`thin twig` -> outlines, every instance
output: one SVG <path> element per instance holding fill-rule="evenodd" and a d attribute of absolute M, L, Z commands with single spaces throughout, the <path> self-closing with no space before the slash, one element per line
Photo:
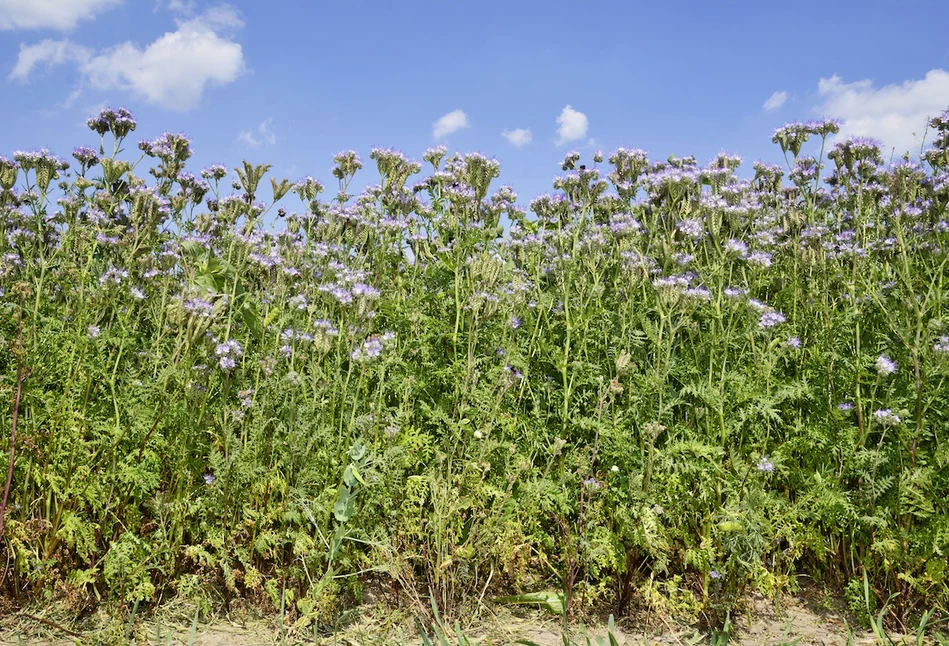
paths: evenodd
<path fill-rule="evenodd" d="M 19 614 L 24 617 L 41 623 L 58 630 L 70 636 L 78 638 L 83 638 L 82 634 L 71 630 L 50 620 L 21 611 Z"/>

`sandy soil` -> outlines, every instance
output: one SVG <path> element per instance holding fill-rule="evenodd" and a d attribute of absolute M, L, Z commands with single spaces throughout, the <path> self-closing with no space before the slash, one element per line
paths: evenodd
<path fill-rule="evenodd" d="M 838 612 L 806 604 L 799 599 L 786 602 L 779 613 L 766 601 L 752 602 L 745 615 L 735 619 L 730 646 L 848 646 L 848 632 L 843 615 Z M 367 617 L 334 636 L 321 635 L 317 643 L 309 631 L 288 629 L 282 641 L 275 619 L 236 623 L 224 620 L 198 625 L 193 646 L 254 646 L 304 644 L 343 646 L 372 646 L 383 644 L 398 646 L 417 646 L 422 643 L 411 628 L 384 630 L 380 622 Z M 189 623 L 181 623 L 163 628 L 162 641 L 156 640 L 154 620 L 140 622 L 133 628 L 131 641 L 124 640 L 124 627 L 114 623 L 111 629 L 85 632 L 78 637 L 65 634 L 66 626 L 45 624 L 37 620 L 43 614 L 34 614 L 32 618 L 21 615 L 0 618 L 0 644 L 48 645 L 53 646 L 131 644 L 146 645 L 188 645 L 191 637 Z M 482 626 L 467 630 L 466 634 L 472 645 L 491 644 L 498 646 L 511 644 L 518 639 L 530 640 L 541 646 L 563 646 L 558 623 L 548 615 L 530 613 L 520 616 L 505 613 L 486 620 Z M 628 619 L 619 623 L 616 635 L 620 644 L 631 646 L 693 646 L 708 642 L 705 636 L 686 626 L 676 626 L 665 620 L 651 619 L 652 627 L 645 628 Z M 867 631 L 858 631 L 852 644 L 856 646 L 869 646 L 877 643 Z M 606 636 L 605 624 L 584 631 L 595 646 L 597 637 Z M 576 643 L 587 645 L 582 633 L 578 628 L 574 635 Z M 899 643 L 899 636 L 893 634 L 894 642 Z"/>

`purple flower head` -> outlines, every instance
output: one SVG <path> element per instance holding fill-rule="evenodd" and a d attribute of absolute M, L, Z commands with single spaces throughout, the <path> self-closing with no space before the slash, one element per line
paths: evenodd
<path fill-rule="evenodd" d="M 898 367 L 897 363 L 885 355 L 881 355 L 876 362 L 876 369 L 880 375 L 889 375 L 895 372 Z"/>
<path fill-rule="evenodd" d="M 373 299 L 377 298 L 382 294 L 379 290 L 362 282 L 354 284 L 351 288 L 351 292 L 353 296 L 366 298 L 367 299 Z"/>
<path fill-rule="evenodd" d="M 100 276 L 99 281 L 100 285 L 104 285 L 108 283 L 112 283 L 116 285 L 120 285 L 124 279 L 128 277 L 128 272 L 113 266 L 110 268 Z"/>
<path fill-rule="evenodd" d="M 203 476 L 204 482 L 205 480 L 206 485 L 210 486 L 211 485 L 215 482 L 215 477 L 212 473 L 208 473 Z"/>
<path fill-rule="evenodd" d="M 219 181 L 227 175 L 228 171 L 226 166 L 222 164 L 212 164 L 201 171 L 201 176 L 205 179 L 212 179 Z"/>
<path fill-rule="evenodd" d="M 739 256 L 744 257 L 748 251 L 748 246 L 744 241 L 737 239 L 729 239 L 724 246 L 727 252 L 736 254 Z"/>
<path fill-rule="evenodd" d="M 515 378 L 519 380 L 524 378 L 523 373 L 519 370 L 509 365 L 505 365 L 503 370 Z"/>
<path fill-rule="evenodd" d="M 139 147 L 146 155 L 158 158 L 167 163 L 182 163 L 192 156 L 191 140 L 182 133 L 171 133 L 165 132 L 152 141 L 143 140 L 139 143 Z"/>
<path fill-rule="evenodd" d="M 748 255 L 747 259 L 749 263 L 761 267 L 770 267 L 772 263 L 772 254 L 761 251 L 755 251 Z"/>
<path fill-rule="evenodd" d="M 768 456 L 763 456 L 759 461 L 756 466 L 757 469 L 762 472 L 770 473 L 774 471 L 774 466 L 773 462 L 769 460 Z"/>
<path fill-rule="evenodd" d="M 135 130 L 137 124 L 131 113 L 124 106 L 117 109 L 107 108 L 101 111 L 99 115 L 88 119 L 87 122 L 88 127 L 102 136 L 107 132 L 112 132 L 115 137 L 121 139 L 128 135 L 128 133 Z"/>
<path fill-rule="evenodd" d="M 882 425 L 889 426 L 893 426 L 898 425 L 901 421 L 900 417 L 889 409 L 879 409 L 874 412 L 874 416 Z"/>
<path fill-rule="evenodd" d="M 703 286 L 696 287 L 691 287 L 686 289 L 681 293 L 687 298 L 708 302 L 711 302 L 711 293 L 709 289 Z"/>
<path fill-rule="evenodd" d="M 433 165 L 437 169 L 441 161 L 447 153 L 447 148 L 443 145 L 440 145 L 427 149 L 423 155 L 423 160 Z"/>
<path fill-rule="evenodd" d="M 215 353 L 219 358 L 219 364 L 221 368 L 226 371 L 230 370 L 236 367 L 236 363 L 235 359 L 241 357 L 243 353 L 242 346 L 234 339 L 230 339 L 217 345 L 215 349 Z"/>
<path fill-rule="evenodd" d="M 83 169 L 96 165 L 99 161 L 99 156 L 96 150 L 84 146 L 74 148 L 72 155 L 80 164 Z"/>
<path fill-rule="evenodd" d="M 774 327 L 785 322 L 786 320 L 785 316 L 779 312 L 774 310 L 770 310 L 763 313 L 760 318 L 758 324 L 758 328 L 765 329 Z"/>
<path fill-rule="evenodd" d="M 93 339 L 97 338 L 101 331 L 99 327 L 94 325 L 90 325 L 87 329 L 88 336 Z"/>
<path fill-rule="evenodd" d="M 852 410 L 854 407 L 853 403 L 849 402 L 842 402 L 837 405 L 837 409 L 844 412 Z"/>
<path fill-rule="evenodd" d="M 684 235 L 694 240 L 701 240 L 705 234 L 704 226 L 701 219 L 685 219 L 676 223 L 676 228 Z"/>
<path fill-rule="evenodd" d="M 584 480 L 584 485 L 588 487 L 589 489 L 594 490 L 598 490 L 602 487 L 602 483 L 592 476 Z"/>
<path fill-rule="evenodd" d="M 381 356 L 383 349 L 382 342 L 378 339 L 371 338 L 364 341 L 361 345 L 356 347 L 351 354 L 351 358 L 358 362 L 367 362 L 372 360 Z"/>
<path fill-rule="evenodd" d="M 207 301 L 196 298 L 183 301 L 183 306 L 186 312 L 187 312 L 201 318 L 209 318 L 212 314 L 213 308 L 213 304 Z"/>

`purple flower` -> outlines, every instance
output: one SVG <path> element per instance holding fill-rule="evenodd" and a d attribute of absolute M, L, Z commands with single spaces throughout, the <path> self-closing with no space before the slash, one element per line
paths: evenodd
<path fill-rule="evenodd" d="M 219 356 L 224 356 L 233 355 L 239 357 L 243 354 L 242 348 L 239 343 L 234 339 L 230 339 L 222 343 L 218 344 L 215 350 L 215 354 Z"/>
<path fill-rule="evenodd" d="M 837 405 L 837 409 L 841 411 L 851 411 L 854 407 L 853 403 L 849 402 L 842 402 Z"/>
<path fill-rule="evenodd" d="M 730 239 L 724 244 L 726 252 L 734 253 L 740 256 L 744 256 L 747 254 L 748 248 L 746 243 L 738 239 Z"/>
<path fill-rule="evenodd" d="M 362 282 L 354 284 L 351 288 L 351 292 L 353 296 L 362 297 L 369 299 L 373 299 L 379 297 L 381 293 L 379 290 Z"/>
<path fill-rule="evenodd" d="M 124 270 L 115 267 L 111 267 L 100 276 L 99 281 L 100 285 L 104 285 L 109 282 L 120 285 L 124 279 L 128 277 L 128 272 Z"/>
<path fill-rule="evenodd" d="M 687 237 L 697 240 L 699 240 L 704 237 L 705 231 L 701 219 L 685 219 L 676 223 L 676 228 Z"/>
<path fill-rule="evenodd" d="M 759 251 L 749 253 L 747 260 L 751 264 L 766 268 L 771 266 L 772 262 L 772 256 L 770 253 Z"/>
<path fill-rule="evenodd" d="M 361 345 L 356 347 L 351 354 L 351 358 L 358 362 L 363 362 L 370 361 L 381 356 L 383 349 L 382 342 L 378 339 L 366 339 Z"/>
<path fill-rule="evenodd" d="M 87 328 L 88 336 L 93 339 L 98 338 L 101 330 L 98 326 L 92 325 Z"/>
<path fill-rule="evenodd" d="M 227 175 L 227 167 L 221 164 L 213 164 L 201 171 L 201 176 L 206 179 L 210 179 L 212 178 L 219 181 Z"/>
<path fill-rule="evenodd" d="M 131 113 L 124 106 L 117 109 L 108 108 L 101 111 L 97 117 L 93 117 L 87 120 L 87 126 L 94 131 L 101 135 L 111 131 L 116 138 L 124 138 L 130 132 L 135 130 L 137 124 Z"/>
<path fill-rule="evenodd" d="M 760 471 L 770 473 L 774 471 L 774 464 L 768 458 L 768 456 L 763 456 L 759 461 L 756 468 Z"/>
<path fill-rule="evenodd" d="M 901 421 L 900 417 L 892 412 L 891 409 L 881 409 L 874 412 L 874 417 L 882 424 L 886 426 L 891 426 L 898 425 Z"/>
<path fill-rule="evenodd" d="M 786 346 L 797 349 L 801 347 L 801 340 L 797 337 L 789 337 L 786 342 Z"/>
<path fill-rule="evenodd" d="M 213 304 L 204 300 L 195 298 L 183 301 L 184 310 L 201 318 L 206 318 L 211 316 L 213 309 Z"/>
<path fill-rule="evenodd" d="M 774 310 L 770 310 L 763 313 L 760 318 L 757 326 L 762 329 L 770 328 L 776 326 L 785 322 L 786 320 L 785 316 L 779 312 Z"/>
<path fill-rule="evenodd" d="M 722 578 L 721 577 L 720 573 L 715 570 L 711 570 L 709 574 L 711 578 L 716 579 Z"/>
<path fill-rule="evenodd" d="M 877 370 L 880 375 L 888 375 L 893 373 L 898 369 L 898 364 L 885 355 L 881 355 L 876 362 L 876 366 Z"/>
<path fill-rule="evenodd" d="M 683 295 L 688 298 L 710 302 L 711 300 L 711 293 L 707 288 L 703 286 L 691 288 L 683 290 Z"/>
<path fill-rule="evenodd" d="M 219 364 L 222 370 L 228 371 L 236 367 L 236 363 L 235 358 L 241 357 L 243 353 L 242 347 L 235 339 L 230 339 L 217 345 L 214 353 L 219 357 Z"/>
<path fill-rule="evenodd" d="M 82 167 L 92 166 L 98 163 L 99 159 L 97 151 L 88 147 L 82 146 L 74 149 L 72 153 L 73 157 L 78 161 L 79 161 Z"/>
<path fill-rule="evenodd" d="M 509 365 L 505 365 L 503 370 L 508 373 L 515 378 L 520 380 L 524 378 L 523 373 L 516 368 Z"/>
<path fill-rule="evenodd" d="M 387 332 L 379 336 L 372 336 L 363 341 L 361 345 L 356 347 L 351 353 L 351 357 L 354 361 L 361 362 L 368 362 L 381 356 L 384 348 L 390 345 L 395 341 L 396 337 L 393 332 Z"/>
<path fill-rule="evenodd" d="M 215 482 L 215 477 L 213 474 L 209 473 L 203 476 L 204 482 L 205 480 L 206 485 L 210 486 L 211 485 Z"/>
<path fill-rule="evenodd" d="M 591 477 L 584 480 L 584 485 L 593 490 L 598 490 L 602 487 L 602 483 L 600 483 L 595 477 Z"/>

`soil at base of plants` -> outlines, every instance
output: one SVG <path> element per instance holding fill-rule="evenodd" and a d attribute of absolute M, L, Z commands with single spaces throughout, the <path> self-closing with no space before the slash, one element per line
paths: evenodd
<path fill-rule="evenodd" d="M 366 606 L 358 609 L 358 618 L 334 634 L 321 633 L 314 637 L 311 629 L 288 626 L 281 633 L 278 617 L 235 618 L 218 616 L 207 622 L 199 622 L 194 632 L 183 612 L 139 618 L 130 629 L 126 622 L 100 614 L 81 625 L 64 625 L 41 607 L 0 617 L 0 645 L 47 645 L 52 646 L 134 644 L 138 645 L 251 646 L 310 644 L 341 646 L 420 646 L 422 642 L 408 613 L 381 611 L 379 607 Z M 798 597 L 783 600 L 779 606 L 764 599 L 751 599 L 742 614 L 734 619 L 729 645 L 742 646 L 861 646 L 878 644 L 872 634 L 863 629 L 853 630 L 853 641 L 847 642 L 853 622 L 838 602 Z M 493 608 L 494 614 L 486 613 L 463 632 L 473 645 L 505 646 L 519 640 L 528 640 L 540 646 L 564 646 L 558 619 L 539 612 Z M 692 627 L 675 623 L 654 613 L 642 613 L 618 621 L 614 634 L 622 646 L 693 646 L 708 643 L 708 637 Z M 596 638 L 606 636 L 606 621 L 572 627 L 573 643 L 586 645 L 586 636 L 596 645 Z M 889 634 L 895 643 L 900 643 L 901 635 Z"/>

